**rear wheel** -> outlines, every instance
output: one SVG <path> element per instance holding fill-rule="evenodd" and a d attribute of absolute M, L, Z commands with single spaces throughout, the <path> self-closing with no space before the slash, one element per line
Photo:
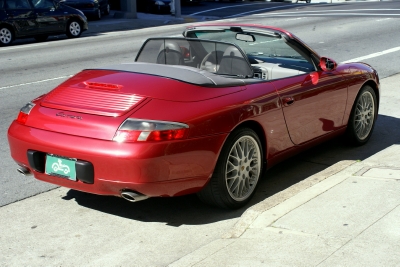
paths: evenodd
<path fill-rule="evenodd" d="M 67 30 L 66 35 L 70 38 L 76 38 L 80 36 L 82 32 L 82 28 L 80 23 L 78 21 L 72 20 L 67 25 Z"/>
<path fill-rule="evenodd" d="M 369 86 L 364 86 L 360 91 L 357 97 L 351 112 L 348 124 L 347 131 L 347 138 L 349 142 L 355 145 L 362 145 L 366 143 L 369 139 L 372 133 L 374 126 L 377 114 L 377 102 L 376 95 L 373 89 Z"/>
<path fill-rule="evenodd" d="M 256 133 L 252 130 L 248 128 L 241 128 L 231 133 L 224 145 L 222 150 L 212 177 L 209 182 L 198 194 L 199 198 L 205 203 L 225 208 L 239 208 L 244 206 L 251 198 L 254 194 L 262 171 L 263 154 L 260 141 Z"/>
<path fill-rule="evenodd" d="M 14 39 L 14 35 L 12 31 L 9 27 L 5 26 L 0 26 L 0 46 L 6 46 L 12 43 L 13 39 Z"/>

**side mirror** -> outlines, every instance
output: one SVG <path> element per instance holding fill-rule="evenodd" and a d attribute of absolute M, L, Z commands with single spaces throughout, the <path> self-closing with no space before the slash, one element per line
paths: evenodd
<path fill-rule="evenodd" d="M 314 85 L 317 85 L 319 81 L 319 73 L 317 72 L 311 72 L 310 74 L 306 76 L 305 80 L 303 81 L 302 86 L 309 85 L 310 83 Z"/>
<path fill-rule="evenodd" d="M 319 64 L 320 68 L 324 71 L 334 71 L 336 69 L 337 65 L 337 63 L 333 60 L 329 58 L 325 57 L 321 57 L 320 60 Z"/>

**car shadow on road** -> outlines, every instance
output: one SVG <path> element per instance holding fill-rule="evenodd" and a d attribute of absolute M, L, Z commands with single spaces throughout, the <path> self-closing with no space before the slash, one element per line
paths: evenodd
<path fill-rule="evenodd" d="M 206 205 L 201 202 L 195 195 L 191 195 L 171 198 L 151 198 L 144 201 L 133 203 L 117 197 L 101 196 L 70 190 L 62 199 L 69 200 L 75 200 L 79 205 L 112 215 L 144 222 L 161 222 L 171 226 L 207 224 L 239 217 L 250 207 L 278 193 L 342 160 L 363 160 L 394 144 L 400 144 L 400 119 L 388 116 L 379 115 L 373 134 L 367 145 L 356 147 L 347 145 L 342 136 L 317 146 L 279 164 L 267 171 L 261 181 L 254 197 L 246 207 L 236 210 L 227 210 Z"/>

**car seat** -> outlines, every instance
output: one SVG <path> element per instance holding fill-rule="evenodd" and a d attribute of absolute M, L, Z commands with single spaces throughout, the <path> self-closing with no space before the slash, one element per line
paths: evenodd
<path fill-rule="evenodd" d="M 180 46 L 176 42 L 168 40 L 169 41 L 165 41 L 164 45 L 161 46 L 157 59 L 157 63 L 159 64 L 176 65 L 184 65 L 184 60 Z"/>

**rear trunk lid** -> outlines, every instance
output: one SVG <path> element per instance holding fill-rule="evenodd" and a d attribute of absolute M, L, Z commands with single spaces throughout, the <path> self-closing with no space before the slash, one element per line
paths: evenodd
<path fill-rule="evenodd" d="M 111 70 L 85 70 L 64 82 L 36 102 L 36 106 L 31 112 L 26 123 L 27 126 L 50 131 L 79 136 L 107 140 L 112 140 L 116 131 L 123 121 L 134 113 L 152 99 L 160 99 L 175 102 L 185 102 L 202 101 L 243 90 L 245 86 L 213 88 L 203 87 L 164 77 L 144 74 Z M 164 112 L 160 110 L 154 110 L 152 117 L 157 117 L 157 113 Z M 170 107 L 173 108 L 173 102 Z"/>

